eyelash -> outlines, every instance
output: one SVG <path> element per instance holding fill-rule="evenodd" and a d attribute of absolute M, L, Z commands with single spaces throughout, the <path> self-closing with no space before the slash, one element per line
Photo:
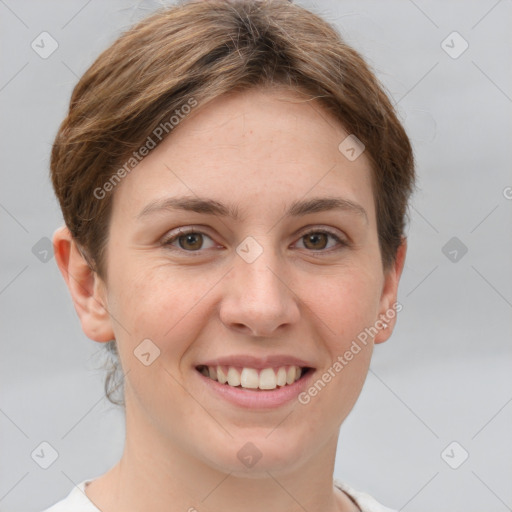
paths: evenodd
<path fill-rule="evenodd" d="M 162 245 L 173 250 L 180 252 L 188 253 L 193 256 L 199 256 L 203 250 L 201 249 L 194 251 L 188 251 L 184 249 L 172 246 L 172 243 L 176 241 L 181 237 L 192 233 L 195 234 L 200 234 L 206 236 L 211 239 L 210 236 L 196 228 L 191 227 L 191 228 L 180 229 L 178 232 L 162 241 Z M 322 255 L 322 253 L 329 253 L 338 251 L 349 246 L 349 242 L 341 238 L 335 233 L 325 228 L 321 229 L 316 229 L 305 232 L 298 238 L 301 239 L 308 235 L 321 233 L 322 234 L 326 234 L 335 239 L 335 240 L 339 245 L 339 247 L 334 249 L 332 248 L 328 249 L 310 250 L 306 249 L 307 251 L 316 255 Z"/>

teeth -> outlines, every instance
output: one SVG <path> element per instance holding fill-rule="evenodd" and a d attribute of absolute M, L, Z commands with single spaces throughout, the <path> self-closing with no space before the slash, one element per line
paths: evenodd
<path fill-rule="evenodd" d="M 246 388 L 255 389 L 259 387 L 259 378 L 258 373 L 255 369 L 247 368 L 243 368 L 243 369 L 240 375 L 240 383 L 242 387 Z M 237 371 L 233 369 L 234 372 L 238 373 Z"/>
<path fill-rule="evenodd" d="M 276 388 L 277 384 L 277 378 L 275 372 L 272 368 L 268 368 L 262 370 L 259 376 L 259 389 L 266 389 L 271 390 Z"/>
<path fill-rule="evenodd" d="M 241 383 L 240 377 L 240 373 L 234 368 L 233 367 L 229 367 L 227 375 L 227 380 L 229 385 L 235 387 L 240 385 Z"/>
<path fill-rule="evenodd" d="M 270 368 L 266 368 L 259 371 L 253 368 L 244 368 L 240 370 L 234 367 L 227 367 L 227 372 L 225 367 L 218 366 L 216 367 L 206 367 L 204 366 L 200 369 L 202 374 L 222 384 L 227 384 L 234 387 L 240 387 L 250 389 L 272 390 L 283 386 L 292 384 L 300 378 L 302 374 L 302 370 L 299 366 L 279 367 L 278 369 Z"/>
<path fill-rule="evenodd" d="M 219 365 L 216 369 L 217 373 L 217 379 L 219 383 L 224 384 L 227 382 L 227 377 L 223 370 Z"/>
<path fill-rule="evenodd" d="M 282 367 L 280 367 L 277 373 L 277 384 L 278 386 L 282 386 L 286 385 L 286 379 L 287 373 L 286 368 Z"/>
<path fill-rule="evenodd" d="M 296 372 L 296 370 L 294 366 L 290 366 L 287 372 L 286 383 L 289 384 L 293 383 L 295 378 Z"/>

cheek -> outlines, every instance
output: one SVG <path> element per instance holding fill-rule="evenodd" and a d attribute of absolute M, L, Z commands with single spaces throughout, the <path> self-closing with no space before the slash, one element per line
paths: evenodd
<path fill-rule="evenodd" d="M 328 346 L 332 356 L 336 351 L 336 356 L 345 349 L 358 334 L 375 322 L 380 298 L 380 281 L 371 273 L 353 267 L 343 269 L 317 283 L 313 290 L 306 288 L 303 296 L 307 298 L 307 306 L 321 322 L 318 324 L 323 326 L 326 340 L 330 340 Z"/>
<path fill-rule="evenodd" d="M 213 286 L 209 279 L 195 279 L 186 271 L 170 273 L 168 268 L 161 267 L 147 271 L 126 272 L 117 280 L 115 290 L 116 301 L 111 310 L 112 315 L 119 321 L 116 334 L 120 336 L 123 351 L 129 356 L 143 340 L 149 339 L 156 345 L 167 361 L 177 360 L 186 350 L 191 340 L 198 336 L 202 326 L 201 319 L 204 315 L 202 299 Z M 125 280 L 123 276 L 131 276 Z M 168 356 L 171 349 L 172 357 Z"/>
<path fill-rule="evenodd" d="M 309 293 L 310 306 L 322 329 L 322 336 L 328 355 L 325 363 L 312 387 L 307 390 L 303 401 L 315 408 L 335 424 L 341 423 L 351 410 L 360 393 L 366 378 L 373 350 L 371 339 L 364 331 L 375 323 L 380 299 L 381 285 L 377 266 L 360 267 L 355 265 L 341 269 L 324 281 L 323 286 L 314 288 L 318 293 Z M 357 337 L 362 335 L 367 338 Z"/>
<path fill-rule="evenodd" d="M 324 421 L 338 427 L 347 416 L 359 397 L 367 375 L 373 350 L 373 344 L 365 329 L 372 325 L 375 321 L 380 296 L 376 281 L 365 274 L 347 270 L 347 273 L 339 273 L 333 277 L 315 294 L 309 293 L 310 306 L 315 319 L 316 331 L 321 336 L 326 355 L 324 359 L 324 366 L 320 368 L 316 378 L 298 401 Z"/>

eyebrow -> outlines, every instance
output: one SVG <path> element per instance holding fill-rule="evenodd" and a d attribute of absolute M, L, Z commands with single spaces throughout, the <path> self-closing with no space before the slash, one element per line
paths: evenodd
<path fill-rule="evenodd" d="M 181 197 L 171 197 L 153 201 L 143 208 L 136 218 L 139 219 L 145 217 L 155 212 L 174 210 L 181 210 L 230 218 L 236 221 L 240 221 L 240 210 L 234 205 L 226 205 L 222 203 L 208 198 L 204 198 L 193 196 L 185 196 Z M 360 216 L 368 223 L 368 217 L 364 208 L 357 203 L 340 197 L 320 197 L 307 200 L 302 200 L 294 201 L 290 206 L 285 215 L 289 217 L 299 217 L 314 213 L 334 210 L 345 211 L 350 213 L 354 213 Z"/>

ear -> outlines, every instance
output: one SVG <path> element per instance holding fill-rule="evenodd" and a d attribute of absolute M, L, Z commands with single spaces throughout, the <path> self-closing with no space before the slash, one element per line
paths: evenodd
<path fill-rule="evenodd" d="M 397 302 L 397 294 L 399 282 L 404 266 L 407 247 L 407 241 L 405 237 L 402 237 L 402 242 L 397 251 L 395 262 L 386 272 L 379 308 L 379 315 L 375 323 L 375 327 L 379 330 L 374 339 L 375 344 L 384 342 L 389 338 L 395 326 L 398 312 L 402 309 L 402 305 Z"/>
<path fill-rule="evenodd" d="M 115 339 L 111 324 L 110 316 L 107 307 L 105 282 L 91 268 L 80 252 L 68 228 L 64 226 L 56 230 L 53 236 L 53 243 L 55 259 L 68 287 L 84 333 L 91 339 L 98 342 L 106 342 Z"/>

